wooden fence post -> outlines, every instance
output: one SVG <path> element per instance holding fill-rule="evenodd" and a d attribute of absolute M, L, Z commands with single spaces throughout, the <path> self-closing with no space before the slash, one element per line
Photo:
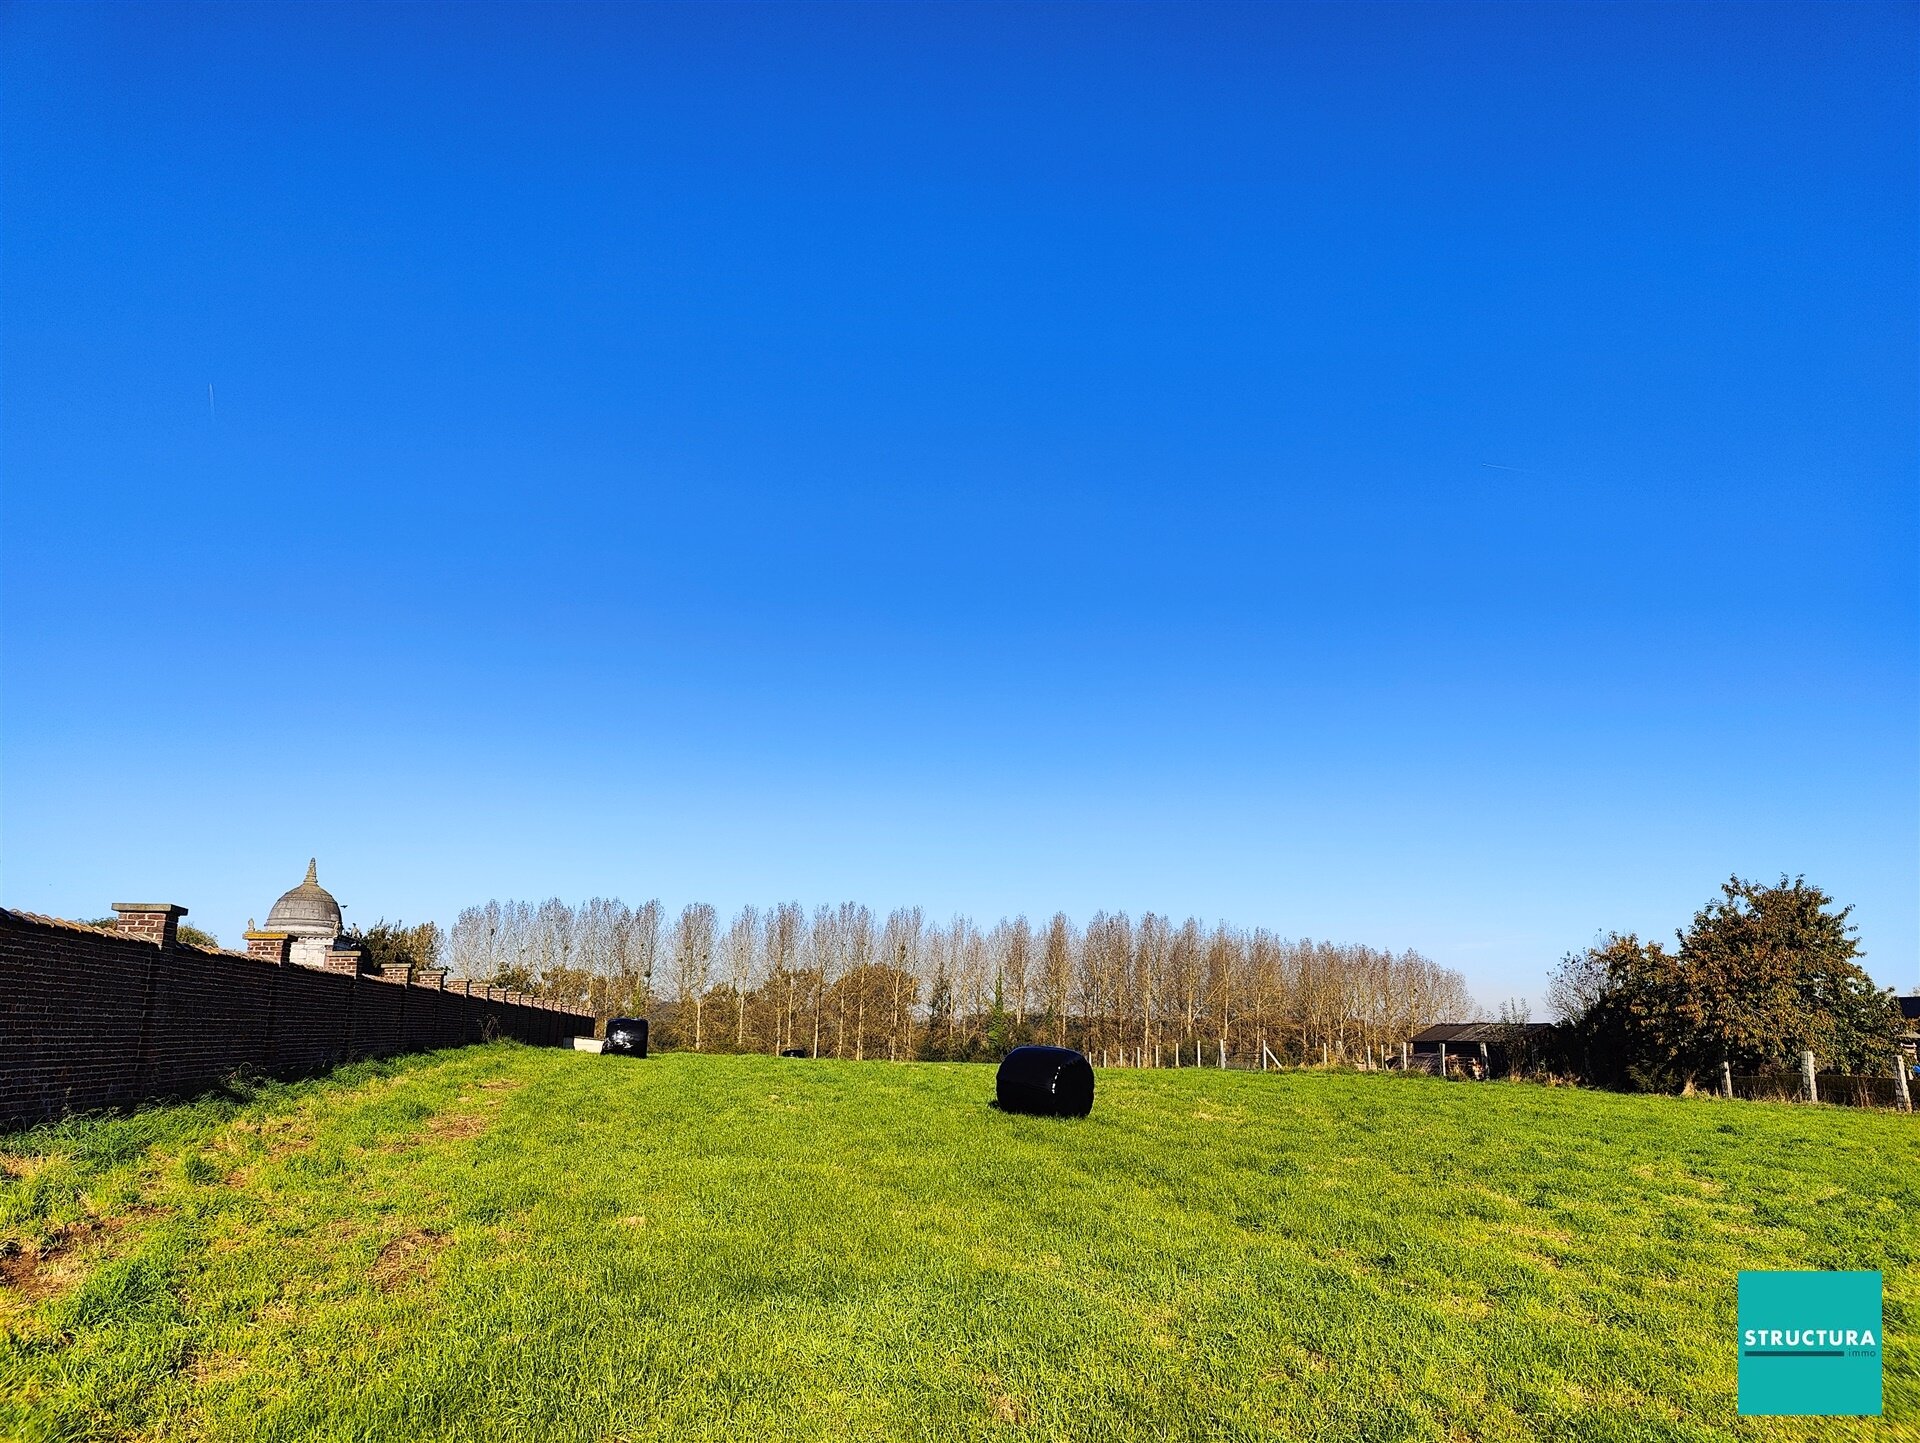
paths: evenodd
<path fill-rule="evenodd" d="M 1912 1111 L 1911 1095 L 1908 1080 L 1907 1063 L 1903 1052 L 1896 1051 L 1894 1058 L 1895 1098 L 1899 1109 L 1903 1111 Z"/>
<path fill-rule="evenodd" d="M 1728 1099 L 1732 1099 L 1734 1094 L 1730 1060 L 1723 1059 L 1721 1066 L 1721 1094 Z"/>
<path fill-rule="evenodd" d="M 1226 1042 L 1223 1037 L 1219 1042 L 1219 1066 L 1223 1071 L 1226 1067 Z"/>
<path fill-rule="evenodd" d="M 1410 1071 L 1411 1047 L 1410 1040 L 1401 1042 L 1401 1060 L 1403 1072 Z"/>
<path fill-rule="evenodd" d="M 1814 1053 L 1810 1050 L 1804 1050 L 1801 1055 L 1801 1064 L 1802 1086 L 1804 1100 L 1811 1103 L 1818 1103 L 1818 1097 Z"/>
<path fill-rule="evenodd" d="M 1441 1041 L 1438 1052 L 1438 1075 L 1443 1081 L 1447 1076 L 1447 1045 Z"/>

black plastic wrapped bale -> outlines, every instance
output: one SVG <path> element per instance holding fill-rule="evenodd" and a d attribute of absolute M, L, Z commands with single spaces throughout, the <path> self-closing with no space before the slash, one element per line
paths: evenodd
<path fill-rule="evenodd" d="M 648 1055 L 649 1025 L 646 1018 L 612 1018 L 607 1025 L 604 1049 L 606 1053 L 644 1058 Z"/>
<path fill-rule="evenodd" d="M 1076 1050 L 1050 1046 L 1022 1046 L 1011 1051 L 1000 1065 L 997 1076 L 997 1100 L 1001 1109 L 1009 1112 L 1052 1117 L 1085 1117 L 1090 1113 L 1094 1095 L 1094 1074 L 1088 1059 Z"/>
<path fill-rule="evenodd" d="M 807 1058 L 811 1056 L 806 1048 L 784 1049 L 780 1053 L 781 1058 Z"/>

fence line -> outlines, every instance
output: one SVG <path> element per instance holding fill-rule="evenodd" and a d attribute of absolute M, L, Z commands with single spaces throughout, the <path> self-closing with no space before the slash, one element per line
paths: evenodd
<path fill-rule="evenodd" d="M 1889 1073 L 1882 1075 L 1817 1071 L 1816 1059 L 1808 1052 L 1798 1068 L 1782 1068 L 1753 1073 L 1736 1073 L 1724 1062 L 1713 1093 L 1726 1099 L 1773 1102 L 1811 1102 L 1912 1112 L 1910 1076 L 1913 1061 L 1902 1054 L 1891 1054 Z M 1345 1071 L 1444 1076 L 1450 1080 L 1509 1081 L 1547 1080 L 1513 1072 L 1495 1080 L 1490 1073 L 1473 1076 L 1473 1054 L 1415 1053 L 1404 1043 L 1397 1057 L 1386 1049 L 1380 1058 L 1288 1064 L 1262 1043 L 1256 1056 L 1235 1055 L 1223 1045 L 1208 1053 L 1197 1042 L 1191 1055 L 1176 1049 L 1164 1064 L 1157 1049 L 1150 1058 L 1138 1049 L 1102 1049 L 1095 1063 L 1102 1068 L 1193 1067 L 1239 1071 Z"/>

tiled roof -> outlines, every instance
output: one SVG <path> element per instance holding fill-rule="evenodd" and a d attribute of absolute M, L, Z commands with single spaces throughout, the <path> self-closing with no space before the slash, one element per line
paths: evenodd
<path fill-rule="evenodd" d="M 14 909 L 0 908 L 0 916 L 41 926 L 82 932 L 97 935 L 114 936 L 121 935 L 111 928 Z"/>

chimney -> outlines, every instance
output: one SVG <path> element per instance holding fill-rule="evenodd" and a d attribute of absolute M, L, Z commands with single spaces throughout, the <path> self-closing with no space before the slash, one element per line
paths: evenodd
<path fill-rule="evenodd" d="M 118 934 L 152 942 L 164 948 L 171 948 L 177 944 L 179 918 L 189 913 L 186 907 L 165 903 L 114 903 L 113 910 L 118 914 L 115 929 Z"/>

